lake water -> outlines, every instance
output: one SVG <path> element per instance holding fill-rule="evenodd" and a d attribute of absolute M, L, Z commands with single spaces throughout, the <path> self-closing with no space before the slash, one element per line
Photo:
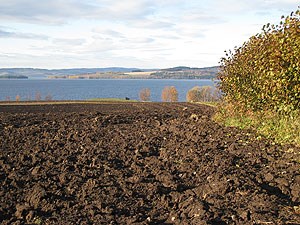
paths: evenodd
<path fill-rule="evenodd" d="M 35 100 L 36 93 L 39 92 L 43 100 L 46 96 L 50 94 L 53 100 L 84 100 L 92 98 L 127 98 L 139 100 L 139 91 L 144 88 L 149 88 L 151 92 L 151 101 L 161 101 L 161 92 L 165 86 L 175 86 L 179 94 L 179 101 L 186 101 L 186 95 L 187 91 L 195 86 L 214 86 L 215 82 L 211 80 L 153 80 L 146 79 L 142 80 L 118 80 L 114 79 L 88 80 L 70 80 L 66 79 L 62 80 L 58 79 L 30 79 L 22 80 L 20 79 L 16 80 L 0 80 L 0 100 L 2 101 L 8 99 L 14 100 L 18 94 L 22 100 Z"/>

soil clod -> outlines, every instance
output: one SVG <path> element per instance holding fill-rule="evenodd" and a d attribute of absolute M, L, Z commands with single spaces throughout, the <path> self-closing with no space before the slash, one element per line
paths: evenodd
<path fill-rule="evenodd" d="M 257 139 L 254 132 L 221 126 L 210 120 L 215 110 L 207 106 L 185 103 L 106 103 L 104 104 L 93 104 L 0 106 L 0 224 L 231 224 L 300 224 L 300 149 L 294 146 L 281 146 L 263 138 Z"/>

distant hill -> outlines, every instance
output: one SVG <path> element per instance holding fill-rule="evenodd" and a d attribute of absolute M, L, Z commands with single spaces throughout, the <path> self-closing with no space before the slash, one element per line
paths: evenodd
<path fill-rule="evenodd" d="M 68 78 L 93 79 L 99 79 L 103 78 L 108 79 L 121 78 L 132 79 L 130 78 L 159 79 L 210 79 L 215 78 L 219 67 L 194 68 L 182 66 L 172 68 L 164 69 L 150 69 L 130 68 L 118 67 L 96 68 L 85 68 L 63 69 L 51 69 L 21 68 L 4 68 L 0 69 L 0 76 L 24 76 L 30 78 L 38 77 L 43 78 Z"/>
<path fill-rule="evenodd" d="M 177 67 L 170 68 L 164 69 L 161 70 L 163 71 L 182 71 L 192 69 L 189 67 L 183 66 L 179 66 Z"/>
<path fill-rule="evenodd" d="M 154 75 L 162 79 L 169 79 L 167 78 L 174 79 L 216 79 L 219 68 L 218 66 L 211 67 L 197 68 L 181 66 L 177 67 L 175 67 L 161 70 L 152 75 Z"/>
<path fill-rule="evenodd" d="M 219 66 L 208 67 L 204 67 L 200 68 L 194 67 L 178 66 L 178 67 L 169 68 L 165 69 L 162 69 L 162 71 L 169 71 L 171 72 L 176 71 L 180 71 L 195 70 L 204 71 L 202 72 L 206 71 L 213 72 L 217 72 L 219 68 Z"/>
<path fill-rule="evenodd" d="M 113 67 L 110 67 L 106 68 L 84 68 L 64 69 L 51 69 L 53 70 L 46 69 L 26 68 L 1 68 L 0 71 L 0 76 L 3 75 L 21 75 L 31 77 L 44 77 L 62 75 L 72 75 L 89 73 L 104 72 L 130 72 L 134 70 L 138 70 L 138 68 L 133 68 Z"/>

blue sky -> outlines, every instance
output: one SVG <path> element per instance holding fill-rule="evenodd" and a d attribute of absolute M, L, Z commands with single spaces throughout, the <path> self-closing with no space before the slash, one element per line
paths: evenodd
<path fill-rule="evenodd" d="M 14 67 L 53 68 L 88 68 L 117 66 L 147 68 L 167 68 L 181 65 L 196 67 L 201 67 L 218 65 L 220 58 L 224 56 L 224 50 L 228 50 L 240 45 L 253 35 L 260 32 L 263 25 L 269 22 L 279 24 L 281 16 L 297 10 L 300 0 L 148 0 L 9 0 L 0 0 L 0 68 Z"/>

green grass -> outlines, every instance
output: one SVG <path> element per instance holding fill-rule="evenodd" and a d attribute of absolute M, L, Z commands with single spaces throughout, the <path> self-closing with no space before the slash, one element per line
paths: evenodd
<path fill-rule="evenodd" d="M 256 130 L 258 134 L 275 140 L 275 142 L 283 144 L 294 144 L 300 147 L 300 111 L 295 111 L 289 116 L 279 115 L 274 113 L 266 112 L 262 112 L 254 114 L 248 115 L 242 114 L 244 115 L 235 114 L 225 109 L 219 109 L 214 118 L 215 121 L 220 123 L 226 126 L 231 126 L 238 127 L 242 129 L 252 128 L 252 129 Z"/>
<path fill-rule="evenodd" d="M 218 102 L 194 102 L 197 104 L 207 105 L 208 106 L 215 107 L 220 103 Z"/>
<path fill-rule="evenodd" d="M 94 99 L 80 100 L 54 100 L 48 101 L 44 100 L 38 101 L 7 101 L 1 102 L 0 100 L 0 105 L 45 105 L 50 104 L 54 105 L 61 104 L 94 104 L 109 103 L 128 102 L 139 102 L 136 100 L 129 100 L 117 98 L 92 98 Z"/>
<path fill-rule="evenodd" d="M 90 98 L 92 99 L 87 99 L 87 101 L 91 101 L 104 102 L 139 102 L 136 100 L 128 100 L 121 98 Z"/>

